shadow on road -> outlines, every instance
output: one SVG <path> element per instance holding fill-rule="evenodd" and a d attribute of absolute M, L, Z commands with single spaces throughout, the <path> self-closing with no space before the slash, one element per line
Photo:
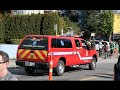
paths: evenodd
<path fill-rule="evenodd" d="M 109 79 L 113 78 L 113 74 L 103 73 L 97 73 L 93 75 L 86 75 L 88 76 L 92 76 L 105 78 L 111 78 Z"/>
<path fill-rule="evenodd" d="M 32 74 L 29 74 L 25 72 L 24 68 L 20 67 L 10 67 L 12 68 L 8 68 L 8 69 L 11 73 L 15 75 L 19 75 L 32 76 L 40 76 L 49 75 L 49 70 L 34 70 L 36 71 Z M 78 72 L 82 70 L 87 70 L 84 68 L 75 68 L 72 67 L 65 69 L 65 74 L 66 72 L 69 73 Z M 57 76 L 54 74 L 53 72 L 53 76 Z"/>
<path fill-rule="evenodd" d="M 46 70 L 34 70 L 36 71 L 32 74 L 29 74 L 25 72 L 24 68 L 20 67 L 15 67 L 17 68 L 8 68 L 8 69 L 11 73 L 15 75 L 19 75 L 32 76 L 39 76 L 48 75 L 48 71 Z"/>

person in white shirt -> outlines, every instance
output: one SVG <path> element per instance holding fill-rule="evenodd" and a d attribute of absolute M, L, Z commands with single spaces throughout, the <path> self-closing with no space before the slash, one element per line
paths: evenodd
<path fill-rule="evenodd" d="M 102 49 L 103 45 L 101 41 L 99 43 L 99 57 L 101 57 Z"/>

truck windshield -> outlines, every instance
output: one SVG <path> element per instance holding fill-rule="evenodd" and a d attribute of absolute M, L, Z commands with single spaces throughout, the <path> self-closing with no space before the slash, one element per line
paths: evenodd
<path fill-rule="evenodd" d="M 30 37 L 26 37 L 23 41 L 20 46 L 20 49 L 26 49 L 39 50 L 48 50 L 48 41 L 47 37 L 40 37 L 36 36 L 38 37 L 28 36 Z"/>

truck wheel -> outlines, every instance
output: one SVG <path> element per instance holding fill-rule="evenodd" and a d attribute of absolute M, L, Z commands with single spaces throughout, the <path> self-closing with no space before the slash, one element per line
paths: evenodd
<path fill-rule="evenodd" d="M 89 69 L 92 70 L 94 70 L 96 67 L 96 59 L 97 58 L 93 57 L 92 61 L 89 65 Z"/>
<path fill-rule="evenodd" d="M 29 74 L 32 74 L 35 70 L 35 68 L 33 67 L 25 67 L 25 71 Z"/>
<path fill-rule="evenodd" d="M 60 76 L 62 76 L 65 70 L 65 66 L 63 61 L 61 60 L 59 60 L 58 63 L 57 67 L 54 69 L 55 73 L 55 75 Z"/>

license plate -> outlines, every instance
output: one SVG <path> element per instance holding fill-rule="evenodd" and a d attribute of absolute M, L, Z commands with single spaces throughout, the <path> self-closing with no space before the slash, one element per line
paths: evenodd
<path fill-rule="evenodd" d="M 25 61 L 25 66 L 35 66 L 35 63 L 33 62 Z"/>

